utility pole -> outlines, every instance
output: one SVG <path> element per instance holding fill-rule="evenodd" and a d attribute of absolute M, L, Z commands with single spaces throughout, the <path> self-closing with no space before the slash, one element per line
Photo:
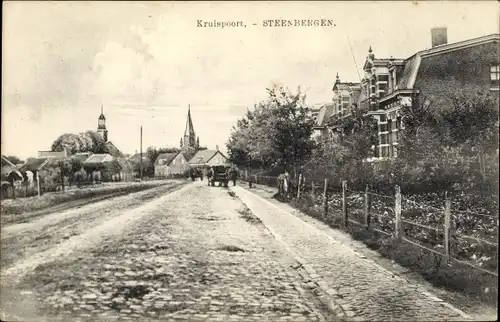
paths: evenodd
<path fill-rule="evenodd" d="M 142 139 L 143 135 L 142 126 L 140 128 L 140 178 L 142 182 L 143 176 L 143 161 L 142 144 Z"/>

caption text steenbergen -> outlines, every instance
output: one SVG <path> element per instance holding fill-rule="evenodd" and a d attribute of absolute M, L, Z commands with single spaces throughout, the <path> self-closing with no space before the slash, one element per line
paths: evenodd
<path fill-rule="evenodd" d="M 332 19 L 267 19 L 269 20 L 264 20 L 260 23 L 251 23 L 250 26 L 275 27 L 335 27 L 336 25 Z M 242 21 L 225 21 L 215 20 L 211 21 L 201 20 L 197 20 L 195 25 L 199 28 L 246 28 L 247 24 Z"/>

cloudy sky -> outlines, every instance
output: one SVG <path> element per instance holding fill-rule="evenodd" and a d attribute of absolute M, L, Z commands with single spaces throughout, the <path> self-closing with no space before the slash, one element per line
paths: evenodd
<path fill-rule="evenodd" d="M 343 80 L 357 81 L 358 77 L 348 38 L 358 67 L 362 66 L 370 44 L 378 57 L 406 58 L 417 51 L 431 47 L 430 29 L 437 26 L 448 27 L 448 42 L 454 42 L 498 32 L 498 4 L 494 1 L 456 2 L 420 2 L 416 3 L 370 2 L 349 3 L 335 2 L 172 3 L 94 2 L 3 2 L 2 109 L 2 154 L 15 155 L 24 158 L 35 155 L 37 151 L 49 149 L 53 140 L 63 133 L 75 133 L 96 128 L 101 103 L 104 107 L 110 141 L 127 154 L 139 149 L 139 127 L 144 126 L 144 146 L 178 146 L 185 127 L 187 108 L 191 103 L 194 126 L 202 144 L 211 148 L 224 147 L 232 126 L 248 107 L 265 98 L 265 88 L 274 83 L 280 83 L 291 88 L 302 87 L 307 90 L 307 103 L 311 105 L 331 100 L 331 88 L 337 72 Z M 306 27 L 268 28 L 261 26 L 264 19 L 323 19 L 334 20 L 335 27 Z M 197 28 L 198 20 L 244 21 L 246 28 Z"/>

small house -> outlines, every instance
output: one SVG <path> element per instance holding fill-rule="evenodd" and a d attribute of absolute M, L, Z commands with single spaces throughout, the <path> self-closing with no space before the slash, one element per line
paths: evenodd
<path fill-rule="evenodd" d="M 174 175 L 181 175 L 189 169 L 189 165 L 186 159 L 184 154 L 180 152 L 176 152 L 172 153 L 163 153 L 159 155 L 155 161 L 154 165 L 155 177 L 168 177 Z"/>

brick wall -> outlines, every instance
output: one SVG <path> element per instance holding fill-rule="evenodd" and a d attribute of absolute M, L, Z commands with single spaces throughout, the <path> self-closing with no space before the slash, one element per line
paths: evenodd
<path fill-rule="evenodd" d="M 490 67 L 498 63 L 499 42 L 494 43 L 489 43 L 437 55 L 422 58 L 414 87 L 416 89 L 420 90 L 423 95 L 433 102 L 433 106 L 444 106 L 449 105 L 449 98 L 455 91 L 466 90 L 476 90 L 478 89 L 489 90 L 491 86 L 490 77 Z"/>

